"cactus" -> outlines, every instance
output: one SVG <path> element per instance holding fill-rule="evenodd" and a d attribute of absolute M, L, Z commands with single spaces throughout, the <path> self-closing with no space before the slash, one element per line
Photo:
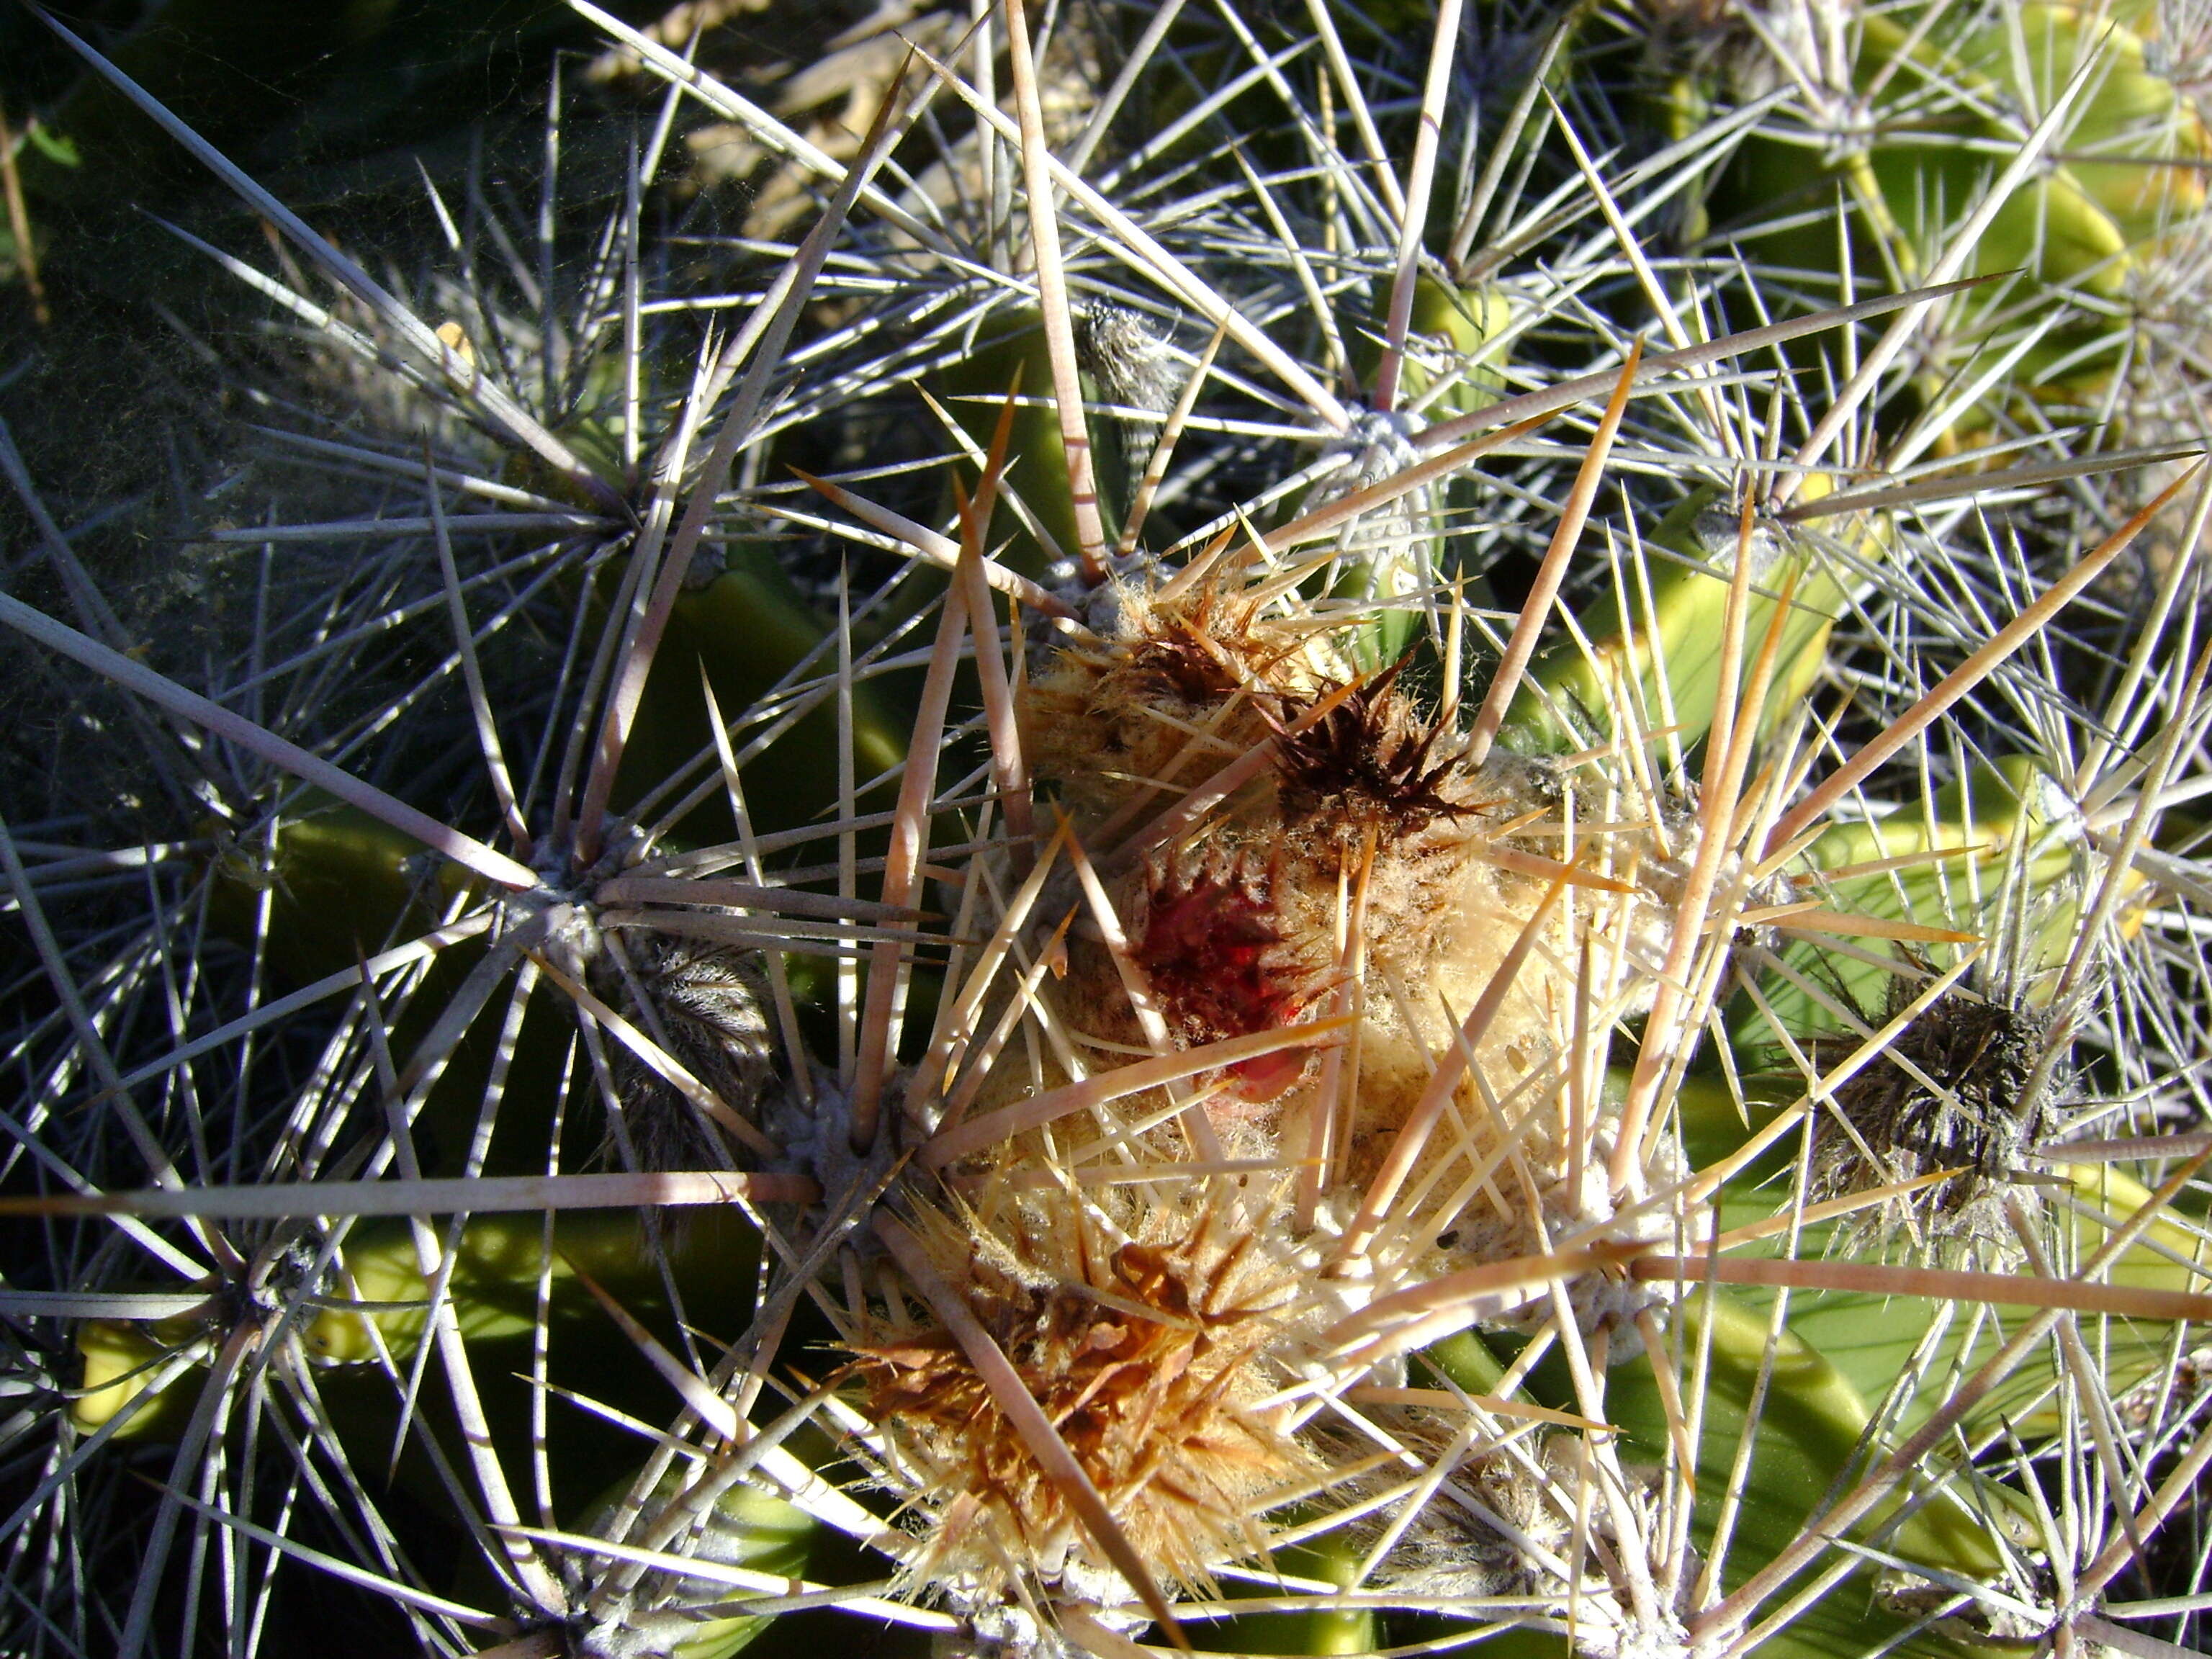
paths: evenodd
<path fill-rule="evenodd" d="M 1901 345 L 1916 374 L 1899 376 L 1881 420 L 1893 467 L 1923 454 L 1994 464 L 2046 434 L 2061 434 L 2069 453 L 2193 442 L 2202 433 L 2176 386 L 2195 386 L 2207 126 L 2200 102 L 2202 34 L 2185 9 L 2149 4 L 1865 6 L 1853 3 L 1793 13 L 1784 7 L 1638 8 L 1632 29 L 1661 124 L 1676 136 L 1733 112 L 1754 118 L 1740 143 L 1687 193 L 1683 228 L 1692 246 L 1726 245 L 1820 281 L 1832 266 L 1879 283 L 1980 272 L 1997 279 L 1985 292 Z M 2080 494 L 2090 523 L 2118 523 L 2166 481 L 2146 469 L 2134 485 Z"/>
<path fill-rule="evenodd" d="M 0 824 L 0 854 L 44 986 L 12 1038 L 26 1088 L 6 1207 L 48 1246 L 7 1291 L 19 1327 L 11 1644 L 29 1652 L 265 1645 L 271 1607 L 341 1583 L 392 1649 L 697 1659 L 881 1627 L 957 1652 L 1536 1650 L 1609 1655 L 1855 1654 L 2189 1639 L 2197 1586 L 2166 1540 L 2197 1523 L 2205 1184 L 2195 760 L 2204 673 L 2183 559 L 2149 592 L 2116 580 L 2131 544 L 2185 522 L 2195 474 L 2128 496 L 2108 454 L 1924 474 L 1913 329 L 1992 320 L 1972 225 L 1898 280 L 1818 296 L 1764 257 L 1655 261 L 1654 216 L 1744 137 L 1723 115 L 1637 160 L 1596 141 L 1605 54 L 1495 10 L 1310 8 L 1311 31 L 1173 9 L 1040 19 L 1016 0 L 866 70 L 836 156 L 657 40 L 572 0 L 610 33 L 609 76 L 662 76 L 756 146 L 757 201 L 802 240 L 717 251 L 743 321 L 647 234 L 646 160 L 594 226 L 503 270 L 471 236 L 497 203 L 432 204 L 459 276 L 402 292 L 172 122 L 306 268 L 210 249 L 305 333 L 310 371 L 382 387 L 356 432 L 274 440 L 392 506 L 210 531 L 209 546 L 296 549 L 316 574 L 260 581 L 244 690 L 136 641 L 55 532 L 46 552 L 68 617 L 0 594 L 0 617 L 57 665 L 113 685 L 162 836 L 60 848 L 48 825 Z M 2104 489 L 2091 530 L 2039 511 L 2048 491 Z M 1981 409 L 2028 407 L 2038 367 L 2019 356 Z M 1869 234 L 1869 198 L 1822 222 L 1834 248 Z M 84 902 L 72 875 L 132 872 Z"/>

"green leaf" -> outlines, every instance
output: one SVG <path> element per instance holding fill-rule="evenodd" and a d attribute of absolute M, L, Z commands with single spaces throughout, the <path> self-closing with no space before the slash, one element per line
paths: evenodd
<path fill-rule="evenodd" d="M 78 147 L 72 140 L 47 128 L 41 123 L 33 120 L 26 130 L 26 137 L 41 154 L 58 165 L 71 167 L 78 166 L 82 159 Z"/>

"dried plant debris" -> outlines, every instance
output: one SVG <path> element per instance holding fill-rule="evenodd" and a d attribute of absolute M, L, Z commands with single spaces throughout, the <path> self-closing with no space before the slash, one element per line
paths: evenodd
<path fill-rule="evenodd" d="M 1940 1235 L 1960 1240 L 1992 1230 L 1994 1202 L 2031 1166 L 2029 1158 L 2057 1121 L 2045 1062 L 2052 1033 L 2051 1015 L 2031 1003 L 1987 999 L 1961 986 L 1943 994 L 1911 1019 L 1895 1040 L 1833 1096 L 1834 1121 L 1820 1139 L 1809 1192 L 1819 1200 L 1942 1177 L 1912 1193 L 1907 1207 Z M 1893 991 L 1893 1017 L 1911 1000 L 1902 981 Z"/>

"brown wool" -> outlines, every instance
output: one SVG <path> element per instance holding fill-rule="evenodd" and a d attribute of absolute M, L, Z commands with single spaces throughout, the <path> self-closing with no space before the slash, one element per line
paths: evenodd
<path fill-rule="evenodd" d="M 756 1116 L 762 1097 L 776 1085 L 775 1044 L 766 1012 L 766 988 L 758 970 L 739 951 L 694 941 L 646 936 L 642 948 L 634 945 L 633 987 L 610 972 L 599 975 L 635 1023 L 734 1111 L 749 1119 Z M 732 1156 L 723 1135 L 696 1104 L 623 1046 L 611 1045 L 629 1153 L 644 1170 L 720 1168 Z M 610 1142 L 619 1140 L 610 1125 Z"/>
<path fill-rule="evenodd" d="M 1207 1592 L 1213 1566 L 1264 1550 L 1267 1532 L 1260 1517 L 1275 1494 L 1312 1478 L 1320 1462 L 1255 1404 L 1289 1379 L 1273 1356 L 1295 1333 L 1292 1277 L 1251 1231 L 1198 1201 L 1175 1200 L 1146 1210 L 1139 1238 L 1120 1237 L 1096 1216 L 1037 1204 L 1007 1207 L 988 1226 L 979 1216 L 928 1216 L 921 1228 L 939 1271 L 1007 1357 L 1138 1552 L 1169 1583 Z M 1045 1566 L 1073 1558 L 1103 1571 L 1109 1563 L 1027 1444 L 1000 1413 L 986 1382 L 949 1332 L 932 1328 L 860 1345 L 850 1372 L 866 1386 L 859 1405 L 932 1507 L 968 1499 L 985 1532 L 939 1528 L 912 1568 L 919 1579 L 963 1575 L 1000 1580 L 1007 1559 Z"/>
<path fill-rule="evenodd" d="M 1287 699 L 1312 696 L 1328 663 L 1310 635 L 1261 617 L 1256 602 L 1209 582 L 1167 601 L 1127 583 L 1114 586 L 1116 618 L 1103 638 L 1060 649 L 1029 684 L 1022 713 L 1024 750 L 1042 776 L 1055 780 L 1083 824 L 1100 819 L 1147 781 L 1185 788 L 1272 737 L 1274 720 Z"/>

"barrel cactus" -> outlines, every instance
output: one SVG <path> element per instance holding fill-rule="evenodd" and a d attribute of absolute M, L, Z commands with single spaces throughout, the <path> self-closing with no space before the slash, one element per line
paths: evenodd
<path fill-rule="evenodd" d="M 12 1269 L 10 1644 L 28 1652 L 266 1650 L 336 1595 L 386 1650 L 697 1658 L 818 1641 L 978 1654 L 1510 1650 L 1614 1656 L 2174 1650 L 2198 1618 L 2206 1317 L 2200 694 L 2192 459 L 2048 420 L 2051 363 L 2008 343 L 2001 289 L 2053 309 L 2038 339 L 2136 337 L 2082 270 L 1990 281 L 1994 198 L 2053 154 L 2051 132 L 1954 190 L 1908 261 L 1880 137 L 1771 248 L 1713 246 L 1711 208 L 1800 98 L 1941 52 L 1995 76 L 1982 19 L 1918 6 L 1825 18 L 1829 80 L 1799 74 L 1765 11 L 1738 20 L 1778 78 L 1680 70 L 1676 122 L 1592 19 L 1481 7 L 975 9 L 860 30 L 769 92 L 718 76 L 710 8 L 642 30 L 574 0 L 608 35 L 598 96 L 668 88 L 592 214 L 545 179 L 534 252 L 495 191 L 429 203 L 442 254 L 404 283 L 322 236 L 80 43 L 289 246 L 206 249 L 292 331 L 295 369 L 356 398 L 344 424 L 268 436 L 342 510 L 200 528 L 238 642 L 210 669 L 138 637 L 52 528 L 45 607 L 0 594 L 0 617 L 83 695 L 75 728 L 144 759 L 143 833 L 53 812 L 0 835 L 37 997 L 16 991 L 9 1211 L 44 1254 Z M 676 132 L 711 133 L 741 179 L 742 235 L 654 234 Z M 2192 158 L 2179 148 L 2051 161 L 2039 191 Z M 2038 64 L 2133 48 L 2055 7 Z M 1911 80 L 1923 109 L 1994 122 L 1965 70 Z M 2177 185 L 2126 245 L 2189 235 L 2195 204 Z"/>

